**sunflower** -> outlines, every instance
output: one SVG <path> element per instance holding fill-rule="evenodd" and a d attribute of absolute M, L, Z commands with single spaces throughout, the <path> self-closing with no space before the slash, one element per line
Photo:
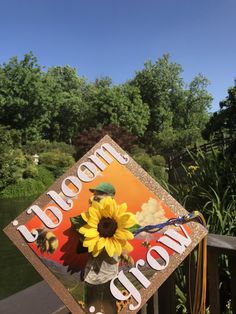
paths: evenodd
<path fill-rule="evenodd" d="M 81 214 L 82 218 L 87 223 L 78 230 L 85 238 L 83 242 L 83 246 L 88 248 L 88 252 L 92 253 L 94 257 L 98 256 L 104 249 L 111 258 L 116 253 L 119 257 L 123 250 L 132 251 L 133 247 L 128 241 L 134 238 L 133 234 L 127 229 L 136 224 L 135 216 L 131 213 L 127 212 L 127 204 L 125 203 L 117 205 L 115 200 L 110 197 L 106 197 L 99 202 L 93 201 L 87 212 Z"/>

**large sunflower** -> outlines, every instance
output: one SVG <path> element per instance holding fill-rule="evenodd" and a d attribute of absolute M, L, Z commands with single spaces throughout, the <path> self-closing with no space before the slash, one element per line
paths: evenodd
<path fill-rule="evenodd" d="M 125 203 L 117 205 L 115 200 L 110 197 L 106 197 L 99 202 L 93 201 L 92 204 L 87 213 L 82 213 L 81 215 L 86 224 L 78 230 L 85 238 L 83 242 L 83 246 L 88 248 L 88 250 L 94 257 L 98 256 L 104 249 L 111 258 L 115 253 L 120 256 L 123 250 L 130 251 L 133 249 L 132 245 L 127 241 L 133 239 L 133 234 L 127 229 L 130 228 L 137 223 L 135 217 L 132 213 L 127 212 L 127 204 Z"/>

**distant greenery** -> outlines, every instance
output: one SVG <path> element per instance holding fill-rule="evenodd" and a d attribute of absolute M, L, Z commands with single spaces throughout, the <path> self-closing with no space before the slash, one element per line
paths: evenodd
<path fill-rule="evenodd" d="M 133 135 L 138 136 L 140 143 L 145 143 L 148 153 L 162 154 L 167 150 L 178 151 L 201 140 L 201 132 L 208 120 L 208 115 L 207 111 L 210 106 L 212 98 L 207 91 L 208 80 L 199 74 L 189 84 L 185 83 L 181 75 L 183 71 L 181 65 L 170 61 L 170 55 L 165 55 L 153 63 L 149 61 L 144 64 L 144 68 L 136 73 L 130 81 L 120 85 L 113 85 L 111 79 L 106 77 L 98 79 L 92 84 L 83 77 L 78 76 L 77 71 L 69 66 L 62 67 L 58 66 L 50 68 L 46 71 L 39 65 L 36 58 L 32 53 L 27 53 L 21 61 L 16 57 L 11 58 L 8 63 L 4 63 L 0 68 L 0 124 L 16 130 L 21 144 L 26 146 L 28 142 L 36 142 L 42 139 L 71 144 L 83 130 L 91 128 L 113 124 L 124 128 Z"/>
<path fill-rule="evenodd" d="M 42 182 L 36 180 L 31 178 L 27 178 L 29 179 L 22 180 L 10 185 L 3 190 L 1 192 L 0 197 L 2 198 L 27 197 L 32 195 L 36 195 L 44 192 L 45 191 L 45 187 Z"/>
<path fill-rule="evenodd" d="M 33 195 L 38 195 L 42 193 L 54 182 L 55 178 L 63 174 L 70 165 L 74 163 L 74 159 L 73 155 L 75 151 L 72 146 L 65 143 L 59 143 L 40 140 L 37 142 L 29 142 L 24 145 L 21 144 L 16 130 L 10 130 L 6 127 L 0 125 L 0 198 L 8 198 L 27 197 Z M 38 151 L 39 157 L 39 165 L 35 164 L 33 155 Z"/>
<path fill-rule="evenodd" d="M 33 195 L 37 195 L 41 194 L 54 182 L 55 178 L 52 173 L 45 168 L 39 165 L 37 175 L 34 175 L 34 178 L 30 177 L 23 179 L 19 180 L 13 184 L 9 185 L 0 192 L 0 198 L 22 198 L 27 197 Z"/>
<path fill-rule="evenodd" d="M 164 55 L 153 63 L 149 61 L 144 64 L 144 68 L 136 73 L 132 79 L 124 84 L 114 85 L 109 77 L 100 78 L 90 83 L 83 77 L 78 76 L 76 70 L 69 66 L 55 66 L 46 70 L 37 62 L 37 58 L 30 52 L 20 60 L 16 57 L 11 58 L 8 62 L 0 65 L 0 195 L 5 197 L 27 195 L 31 190 L 39 193 L 49 184 L 42 184 L 38 176 L 39 168 L 34 164 L 32 156 L 38 153 L 40 165 L 51 172 L 54 177 L 58 177 L 68 169 L 74 162 L 74 158 L 79 158 L 104 135 L 108 133 L 125 149 L 131 151 L 134 144 L 144 148 L 143 152 L 135 157 L 154 178 L 161 180 L 167 180 L 164 158 L 160 163 L 160 156 L 167 158 L 175 153 L 180 152 L 186 147 L 202 141 L 201 134 L 208 120 L 208 111 L 211 101 L 211 97 L 207 91 L 208 80 L 199 74 L 188 85 L 184 82 L 181 74 L 183 70 L 181 65 L 170 61 L 170 55 Z"/>
<path fill-rule="evenodd" d="M 145 152 L 145 150 L 140 148 L 136 146 L 134 146 L 132 151 L 131 152 L 134 159 L 139 165 L 143 167 L 143 169 L 147 171 L 155 180 L 161 184 L 163 184 L 163 182 L 168 182 L 168 176 L 166 168 L 166 162 L 163 156 L 157 155 L 151 156 Z"/>
<path fill-rule="evenodd" d="M 44 152 L 40 154 L 40 164 L 50 171 L 55 177 L 58 177 L 64 173 L 70 166 L 74 164 L 75 160 L 72 156 L 68 154 L 58 150 L 59 151 Z"/>

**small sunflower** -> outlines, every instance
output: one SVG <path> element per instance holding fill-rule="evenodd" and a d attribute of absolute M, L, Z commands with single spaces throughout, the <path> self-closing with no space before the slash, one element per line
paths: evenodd
<path fill-rule="evenodd" d="M 83 246 L 88 248 L 88 250 L 94 257 L 98 256 L 104 249 L 111 258 L 115 253 L 120 256 L 123 250 L 130 251 L 133 249 L 132 245 L 127 241 L 133 239 L 133 234 L 127 229 L 136 224 L 135 216 L 131 213 L 127 212 L 127 204 L 125 203 L 117 205 L 115 200 L 110 197 L 106 197 L 99 202 L 93 201 L 92 204 L 87 213 L 82 213 L 81 215 L 86 224 L 78 230 L 85 238 L 83 242 Z"/>

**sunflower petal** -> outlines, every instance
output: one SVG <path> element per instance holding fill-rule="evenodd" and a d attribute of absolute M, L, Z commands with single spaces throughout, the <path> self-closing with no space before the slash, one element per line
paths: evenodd
<path fill-rule="evenodd" d="M 118 220 L 119 229 L 120 228 L 129 228 L 133 226 L 133 225 L 137 223 L 135 217 L 132 213 L 126 213 L 122 215 L 121 215 Z"/>
<path fill-rule="evenodd" d="M 126 252 L 131 252 L 133 250 L 133 246 L 127 241 L 125 245 L 123 246 L 123 250 L 128 251 Z"/>
<path fill-rule="evenodd" d="M 115 248 L 113 242 L 110 238 L 107 238 L 107 240 L 105 244 L 105 248 L 109 256 L 111 257 L 113 256 L 115 252 Z"/>
<path fill-rule="evenodd" d="M 107 239 L 108 238 L 101 237 L 98 242 L 97 245 L 98 250 L 99 250 L 103 249 L 106 243 Z"/>
<path fill-rule="evenodd" d="M 96 244 L 92 252 L 93 257 L 97 257 L 103 250 L 104 249 L 98 249 Z"/>
<path fill-rule="evenodd" d="M 125 230 L 117 229 L 115 234 L 114 235 L 115 238 L 123 240 L 130 240 L 134 238 L 134 235 L 130 232 L 127 230 Z"/>
<path fill-rule="evenodd" d="M 76 230 L 80 233 L 83 234 L 85 234 L 87 230 L 91 229 L 91 227 L 87 224 L 83 226 Z"/>
<path fill-rule="evenodd" d="M 95 237 L 99 235 L 99 231 L 98 233 L 97 229 L 93 228 L 89 228 L 91 229 L 87 229 L 85 233 L 84 232 L 85 237 L 91 238 Z"/>
<path fill-rule="evenodd" d="M 93 207 L 89 207 L 89 213 L 90 217 L 96 219 L 100 219 L 101 218 L 101 214 L 100 214 L 99 210 Z"/>
<path fill-rule="evenodd" d="M 119 216 L 125 213 L 127 209 L 127 204 L 126 203 L 122 203 L 122 204 L 118 206 L 118 216 Z"/>
<path fill-rule="evenodd" d="M 94 248 L 94 247 L 99 240 L 99 236 L 92 238 L 86 238 L 83 242 L 83 246 L 86 247 L 91 248 L 93 249 L 89 250 L 91 252 Z"/>
<path fill-rule="evenodd" d="M 122 247 L 120 243 L 117 239 L 112 239 L 115 250 L 115 254 L 116 252 L 118 256 L 120 256 L 122 252 Z"/>
<path fill-rule="evenodd" d="M 99 220 L 92 217 L 92 218 L 89 219 L 87 223 L 88 223 L 88 225 L 92 227 L 97 229 L 97 228 L 99 221 Z"/>
<path fill-rule="evenodd" d="M 113 217 L 113 212 L 114 214 L 116 206 L 115 199 L 114 201 L 111 197 L 107 197 L 105 198 L 101 201 L 102 205 L 101 211 L 101 215 L 106 218 L 108 217 L 111 218 Z"/>
<path fill-rule="evenodd" d="M 81 216 L 85 222 L 87 222 L 89 218 L 89 214 L 90 213 L 86 212 L 87 213 L 83 212 L 82 211 Z"/>
<path fill-rule="evenodd" d="M 99 211 L 101 210 L 101 204 L 98 202 L 93 200 L 92 203 L 91 207 L 92 207 Z"/>

